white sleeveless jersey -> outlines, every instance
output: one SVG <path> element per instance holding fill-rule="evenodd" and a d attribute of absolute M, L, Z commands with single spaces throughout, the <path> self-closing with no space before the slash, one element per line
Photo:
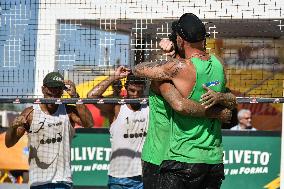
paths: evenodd
<path fill-rule="evenodd" d="M 141 153 L 147 131 L 149 118 L 149 107 L 146 105 L 142 105 L 138 111 L 133 111 L 127 107 L 126 103 L 125 105 L 120 106 L 120 110 L 116 120 L 111 124 L 110 133 L 111 137 L 110 139 L 112 148 L 112 152 L 110 162 L 109 170 L 108 174 L 113 177 L 121 178 L 137 176 L 142 174 L 141 157 Z"/>
<path fill-rule="evenodd" d="M 30 168 L 29 175 L 30 184 L 33 186 L 40 185 L 48 183 L 65 182 L 71 183 L 70 152 L 71 142 L 74 132 L 64 105 L 62 103 L 53 115 L 48 115 L 42 112 L 39 105 L 34 105 L 33 118 L 32 124 L 31 124 L 28 136 L 30 154 L 29 159 Z"/>

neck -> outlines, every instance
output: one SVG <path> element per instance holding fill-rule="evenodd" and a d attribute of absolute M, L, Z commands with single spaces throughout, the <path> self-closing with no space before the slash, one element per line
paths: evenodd
<path fill-rule="evenodd" d="M 140 109 L 141 105 L 140 103 L 135 104 L 137 103 L 133 104 L 127 104 L 127 105 L 131 110 L 136 111 Z"/>
<path fill-rule="evenodd" d="M 206 57 L 207 54 L 206 54 L 203 44 L 203 42 L 198 42 L 196 43 L 187 43 L 184 45 L 185 53 L 185 58 L 198 57 Z"/>
<path fill-rule="evenodd" d="M 245 125 L 239 124 L 241 129 L 246 129 L 246 126 Z"/>
<path fill-rule="evenodd" d="M 185 49 L 185 58 L 188 59 L 193 58 L 191 57 L 196 57 L 201 59 L 206 60 L 208 59 L 208 55 L 206 54 L 207 53 L 198 49 L 192 48 L 188 48 L 190 49 Z"/>
<path fill-rule="evenodd" d="M 40 106 L 41 110 L 47 114 L 51 115 L 52 114 L 56 112 L 58 108 L 59 105 L 57 104 L 40 104 Z"/>

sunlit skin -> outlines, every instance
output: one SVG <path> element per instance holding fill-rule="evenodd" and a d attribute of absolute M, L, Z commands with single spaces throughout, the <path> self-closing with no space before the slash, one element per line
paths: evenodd
<path fill-rule="evenodd" d="M 158 81 L 162 81 L 162 85 L 156 85 L 156 92 L 160 93 L 170 104 L 173 109 L 181 114 L 199 117 L 204 117 L 205 113 L 209 117 L 220 119 L 224 123 L 228 122 L 231 118 L 231 112 L 229 109 L 233 109 L 236 104 L 236 99 L 234 95 L 230 93 L 218 93 L 208 88 L 204 88 L 205 94 L 201 96 L 202 102 L 201 100 L 202 105 L 196 102 L 186 99 L 194 87 L 196 80 L 195 66 L 191 62 L 189 58 L 196 57 L 202 60 L 208 60 L 209 56 L 204 50 L 204 41 L 193 43 L 187 43 L 179 36 L 177 36 L 177 45 L 181 55 L 185 57 L 185 59 L 175 58 L 170 58 L 166 60 L 151 62 L 143 62 L 135 66 L 132 71 L 135 76 L 142 77 L 146 77 L 156 82 Z M 214 105 L 219 103 L 228 109 L 222 109 L 225 110 L 222 114 Z M 165 41 L 160 44 L 166 46 L 166 52 L 173 48 Z M 210 115 L 207 114 L 209 109 L 211 113 L 217 112 L 221 113 L 217 116 L 210 113 Z"/>
<path fill-rule="evenodd" d="M 134 84 L 130 84 L 127 88 L 127 94 L 128 98 L 139 98 L 143 96 L 144 92 L 144 87 L 146 86 L 142 85 Z"/>
<path fill-rule="evenodd" d="M 127 97 L 130 98 L 139 98 L 143 97 L 144 93 L 145 86 L 141 84 L 129 84 L 129 86 L 127 88 Z M 130 105 L 132 109 L 137 110 L 141 107 L 140 103 L 137 104 L 128 104 L 129 107 Z"/>
<path fill-rule="evenodd" d="M 88 98 L 102 98 L 102 94 L 106 91 L 108 87 L 116 81 L 120 79 L 126 78 L 130 73 L 129 69 L 123 66 L 120 66 L 115 70 L 114 74 L 109 76 L 109 77 L 102 81 L 91 89 L 87 94 Z M 145 85 L 144 82 L 135 82 L 130 80 L 126 83 L 127 98 L 140 98 L 144 96 Z M 117 117 L 119 113 L 121 105 L 119 104 L 96 104 L 95 106 L 99 109 L 103 115 L 106 115 L 110 121 L 111 124 Z M 132 110 L 136 111 L 140 109 L 141 105 L 142 104 L 139 103 L 135 104 L 127 104 L 128 108 Z"/>
<path fill-rule="evenodd" d="M 44 98 L 61 98 L 61 97 L 63 93 L 64 92 L 63 87 L 52 87 L 42 86 L 42 91 Z M 58 106 L 58 104 L 46 104 L 46 107 L 49 109 L 56 110 Z"/>
<path fill-rule="evenodd" d="M 17 117 L 9 128 L 6 133 L 5 140 L 5 144 L 7 147 L 11 147 L 15 145 L 18 141 L 24 134 L 27 130 L 28 132 L 33 120 L 33 105 L 23 110 L 20 116 Z M 76 106 L 65 105 L 66 111 L 69 117 L 71 124 L 74 128 L 75 124 L 81 125 L 84 127 L 92 127 L 94 123 L 92 118 L 92 114 L 84 104 L 76 104 Z M 73 98 L 78 98 L 75 85 L 72 81 L 68 80 L 64 80 L 62 87 L 52 87 L 42 86 L 42 92 L 44 98 L 61 98 L 64 90 Z M 59 104 L 39 104 L 41 111 L 48 115 L 53 115 L 57 111 Z M 64 86 L 68 86 L 67 88 Z"/>
<path fill-rule="evenodd" d="M 209 56 L 204 50 L 204 40 L 199 42 L 193 43 L 189 43 L 184 40 L 177 34 L 177 48 L 179 49 L 179 53 L 180 57 L 185 57 L 185 59 L 175 58 L 170 58 L 166 60 L 151 62 L 143 62 L 135 66 L 132 71 L 135 76 L 142 77 L 146 77 L 152 80 L 159 81 L 163 81 L 163 85 L 169 85 L 163 88 L 166 90 L 162 93 L 161 93 L 165 99 L 167 99 L 171 102 L 175 101 L 180 94 L 182 98 L 187 98 L 194 86 L 196 81 L 195 72 L 195 68 L 190 60 L 192 57 L 196 57 L 202 60 L 208 60 Z M 235 96 L 231 93 L 217 93 L 209 88 L 204 88 L 206 93 L 201 97 L 201 102 L 203 106 L 207 109 L 211 108 L 216 104 L 220 104 L 229 109 L 233 109 L 236 105 L 236 100 Z M 175 105 L 170 104 L 176 111 L 187 114 L 193 112 L 186 112 L 183 110 L 188 109 L 188 106 L 182 106 L 186 105 L 180 97 L 180 102 L 176 102 L 175 104 L 180 104 L 178 111 L 175 107 Z M 165 40 L 160 45 L 164 45 L 167 53 L 172 49 L 169 44 Z M 201 113 L 196 116 L 200 117 L 204 115 L 204 112 L 202 107 L 197 111 Z M 224 120 L 221 122 L 226 122 L 231 119 L 229 114 L 227 115 L 228 120 Z M 173 85 L 172 86 L 164 81 L 171 81 Z M 175 97 L 170 96 L 171 92 L 175 92 Z M 194 107 L 197 108 L 198 104 Z M 219 61 L 223 63 L 221 59 Z M 178 92 L 172 91 L 177 90 Z"/>
<path fill-rule="evenodd" d="M 62 96 L 63 92 L 63 87 L 49 87 L 43 86 L 42 89 L 44 91 L 42 91 L 44 95 L 44 98 L 60 98 Z"/>
<path fill-rule="evenodd" d="M 193 58 L 197 58 L 206 61 L 208 61 L 210 57 L 204 50 L 204 41 L 200 41 L 193 43 L 189 43 L 177 35 L 176 42 L 179 57 L 175 57 L 174 54 L 169 52 L 172 49 L 169 44 L 165 45 L 167 52 L 176 58 L 168 58 L 166 60 L 151 62 L 143 62 L 135 66 L 132 70 L 133 74 L 138 77 L 145 77 L 156 82 L 152 87 L 155 85 L 155 91 L 158 91 L 174 110 L 185 115 L 184 117 L 179 117 L 172 113 L 169 117 L 165 117 L 166 121 L 173 119 L 176 125 L 172 126 L 171 122 L 164 126 L 170 128 L 168 132 L 160 136 L 168 134 L 170 139 L 171 137 L 174 142 L 170 141 L 167 147 L 163 146 L 163 141 L 159 140 L 159 141 L 152 139 L 156 136 L 162 139 L 159 135 L 158 127 L 154 130 L 148 132 L 152 141 L 156 141 L 158 145 L 162 146 L 169 155 L 169 161 L 161 166 L 166 165 L 163 174 L 165 176 L 164 180 L 169 184 L 168 188 L 175 188 L 179 185 L 171 185 L 169 177 L 180 180 L 188 187 L 190 187 L 192 180 L 184 182 L 184 177 L 190 178 L 194 175 L 189 171 L 184 171 L 181 176 L 179 174 L 175 174 L 177 166 L 176 162 L 178 161 L 179 155 L 186 165 L 186 158 L 188 158 L 191 164 L 196 164 L 191 162 L 193 160 L 185 154 L 191 154 L 190 150 L 201 147 L 200 142 L 200 136 L 203 136 L 202 131 L 206 134 L 210 133 L 210 138 L 202 138 L 202 149 L 197 149 L 202 153 L 209 149 L 207 145 L 213 150 L 217 157 L 217 150 L 215 151 L 214 145 L 210 144 L 212 135 L 216 140 L 220 135 L 221 131 L 220 127 L 213 128 L 214 122 L 200 122 L 202 126 L 193 122 L 186 122 L 187 116 L 204 117 L 209 117 L 206 113 L 205 107 L 209 111 L 214 103 L 221 104 L 226 102 L 214 100 L 210 97 L 217 97 L 216 92 L 205 88 L 204 92 L 207 100 L 204 103 L 201 98 L 202 105 L 188 99 L 193 90 L 199 90 L 198 88 L 194 88 L 197 82 L 199 71 L 195 68 L 195 64 L 190 60 Z M 228 122 L 232 116 L 229 109 L 223 108 L 226 112 L 223 118 L 216 116 L 223 122 Z M 153 157 L 160 152 L 155 152 L 151 149 L 157 144 L 151 144 L 143 149 L 149 147 L 149 152 L 152 153 L 149 157 Z M 155 115 L 154 118 L 149 121 L 153 120 L 154 126 L 160 122 L 159 119 L 155 120 Z M 212 187 L 217 188 L 215 186 L 205 183 L 203 187 Z M 149 174 L 153 176 L 155 174 L 152 169 Z M 170 133 L 171 129 L 177 131 L 174 134 Z M 195 131 L 192 129 L 196 126 L 200 127 Z M 219 176 L 217 172 L 215 179 L 217 181 Z M 201 157 L 201 162 L 207 158 Z M 185 35 L 186 30 L 180 32 Z M 211 174 L 209 170 L 208 171 L 207 176 Z M 182 27 L 181 23 L 177 23 Z M 184 106 L 187 102 L 188 106 Z M 213 112 L 220 112 L 217 110 Z M 198 186 L 194 184 L 197 189 Z M 205 94 L 209 92 L 211 94 Z M 167 122 L 161 122 L 163 124 Z M 203 124 L 205 129 L 203 130 Z M 180 172 L 184 170 L 182 168 Z"/>

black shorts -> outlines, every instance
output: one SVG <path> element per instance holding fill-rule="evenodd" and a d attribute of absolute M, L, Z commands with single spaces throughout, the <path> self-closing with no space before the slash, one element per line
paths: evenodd
<path fill-rule="evenodd" d="M 144 189 L 156 189 L 160 188 L 158 187 L 160 174 L 159 173 L 159 166 L 145 161 L 142 161 L 142 178 Z"/>
<path fill-rule="evenodd" d="M 164 189 L 220 189 L 223 180 L 225 179 L 224 174 L 224 164 L 214 164 L 194 163 L 192 164 L 175 161 L 163 161 L 161 165 L 159 183 L 160 186 L 163 186 Z"/>

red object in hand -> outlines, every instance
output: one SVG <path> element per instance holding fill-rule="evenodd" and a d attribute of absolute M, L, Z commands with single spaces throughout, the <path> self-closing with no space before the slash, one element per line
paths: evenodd
<path fill-rule="evenodd" d="M 124 88 L 122 88 L 120 94 L 121 97 L 126 98 L 127 96 L 127 90 Z"/>

